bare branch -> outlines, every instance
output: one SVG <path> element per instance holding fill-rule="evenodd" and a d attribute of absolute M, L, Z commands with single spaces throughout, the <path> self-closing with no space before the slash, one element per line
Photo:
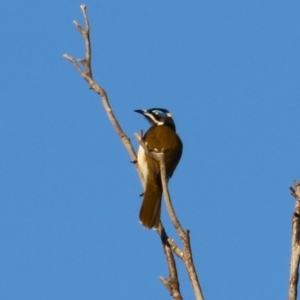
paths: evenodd
<path fill-rule="evenodd" d="M 290 189 L 292 193 L 296 200 L 295 206 L 292 219 L 292 246 L 290 266 L 290 270 L 289 291 L 289 300 L 297 300 L 298 286 L 299 272 L 300 250 L 300 182 L 293 181 L 295 189 L 291 187 Z"/>
<path fill-rule="evenodd" d="M 84 59 L 78 60 L 74 59 L 71 55 L 64 54 L 63 57 L 70 61 L 83 78 L 87 81 L 91 89 L 95 91 L 101 97 L 102 103 L 109 119 L 112 124 L 114 128 L 128 152 L 131 158 L 132 162 L 137 162 L 136 154 L 130 140 L 127 136 L 122 129 L 115 116 L 110 105 L 107 95 L 106 91 L 99 85 L 94 81 L 92 77 L 91 58 L 91 54 L 90 31 L 89 22 L 86 10 L 86 5 L 81 5 L 80 7 L 83 13 L 86 28 L 84 30 L 78 22 L 74 21 L 75 26 L 83 37 L 84 38 L 86 51 Z M 135 163 L 135 166 L 142 183 L 143 183 L 143 176 L 137 164 Z M 78 61 L 82 64 L 82 68 L 79 66 Z"/>

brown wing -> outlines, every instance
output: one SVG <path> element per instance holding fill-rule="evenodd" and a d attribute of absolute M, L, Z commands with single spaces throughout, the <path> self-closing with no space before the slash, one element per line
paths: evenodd
<path fill-rule="evenodd" d="M 160 125 L 158 126 L 154 126 L 149 129 L 144 138 L 147 139 L 147 144 L 149 149 L 152 150 L 156 149 L 160 151 L 164 149 L 165 153 L 166 171 L 169 179 L 171 177 L 181 157 L 182 153 L 183 146 L 181 141 L 179 137 L 173 129 L 168 126 L 164 125 Z M 159 167 L 159 163 L 151 158 L 148 158 L 148 165 L 150 170 L 157 176 L 157 180 L 160 185 Z"/>

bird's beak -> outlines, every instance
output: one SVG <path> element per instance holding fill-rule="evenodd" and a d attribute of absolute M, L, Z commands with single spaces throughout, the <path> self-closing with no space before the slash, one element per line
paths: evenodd
<path fill-rule="evenodd" d="M 136 110 L 133 111 L 141 114 L 144 115 L 146 111 L 145 110 L 138 109 Z"/>

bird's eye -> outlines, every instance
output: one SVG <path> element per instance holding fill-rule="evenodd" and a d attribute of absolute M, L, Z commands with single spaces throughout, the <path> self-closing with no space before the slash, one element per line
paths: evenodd
<path fill-rule="evenodd" d="M 158 116 L 163 117 L 166 115 L 161 111 L 159 110 L 154 110 L 153 113 Z"/>

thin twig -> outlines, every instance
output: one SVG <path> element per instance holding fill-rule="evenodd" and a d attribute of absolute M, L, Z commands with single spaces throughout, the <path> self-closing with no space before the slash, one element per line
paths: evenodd
<path fill-rule="evenodd" d="M 114 128 L 128 152 L 133 162 L 136 162 L 137 160 L 136 154 L 128 136 L 125 134 L 115 116 L 109 102 L 106 91 L 99 85 L 94 81 L 92 77 L 91 56 L 90 30 L 88 16 L 86 10 L 86 5 L 81 5 L 80 7 L 83 13 L 84 18 L 86 27 L 84 30 L 78 22 L 74 21 L 75 26 L 83 37 L 85 41 L 86 51 L 85 58 L 81 60 L 77 60 L 70 56 L 71 55 L 64 54 L 63 57 L 70 61 L 83 78 L 87 81 L 91 89 L 95 91 L 101 98 L 103 105 L 108 117 Z M 143 182 L 143 176 L 139 168 L 137 163 L 135 163 L 136 170 L 142 182 Z M 78 61 L 82 64 L 82 68 L 79 66 Z"/>
<path fill-rule="evenodd" d="M 182 260 L 183 258 L 183 252 L 177 245 L 174 240 L 168 237 L 168 242 L 170 246 L 170 247 L 174 254 L 176 254 L 177 257 Z"/>
<path fill-rule="evenodd" d="M 180 286 L 178 278 L 177 270 L 175 261 L 173 253 L 171 247 L 169 243 L 169 238 L 166 233 L 164 227 L 163 227 L 160 222 L 158 229 L 157 230 L 161 238 L 161 240 L 164 252 L 166 256 L 169 273 L 169 278 L 159 277 L 162 282 L 166 287 L 169 291 L 172 297 L 177 300 L 181 300 L 183 299 L 180 292 Z"/>
<path fill-rule="evenodd" d="M 300 182 L 293 181 L 295 188 L 296 189 L 290 188 L 294 197 L 295 197 L 296 201 L 292 219 L 292 243 L 290 267 L 289 292 L 289 300 L 297 300 L 298 286 L 299 272 L 300 250 Z"/>

